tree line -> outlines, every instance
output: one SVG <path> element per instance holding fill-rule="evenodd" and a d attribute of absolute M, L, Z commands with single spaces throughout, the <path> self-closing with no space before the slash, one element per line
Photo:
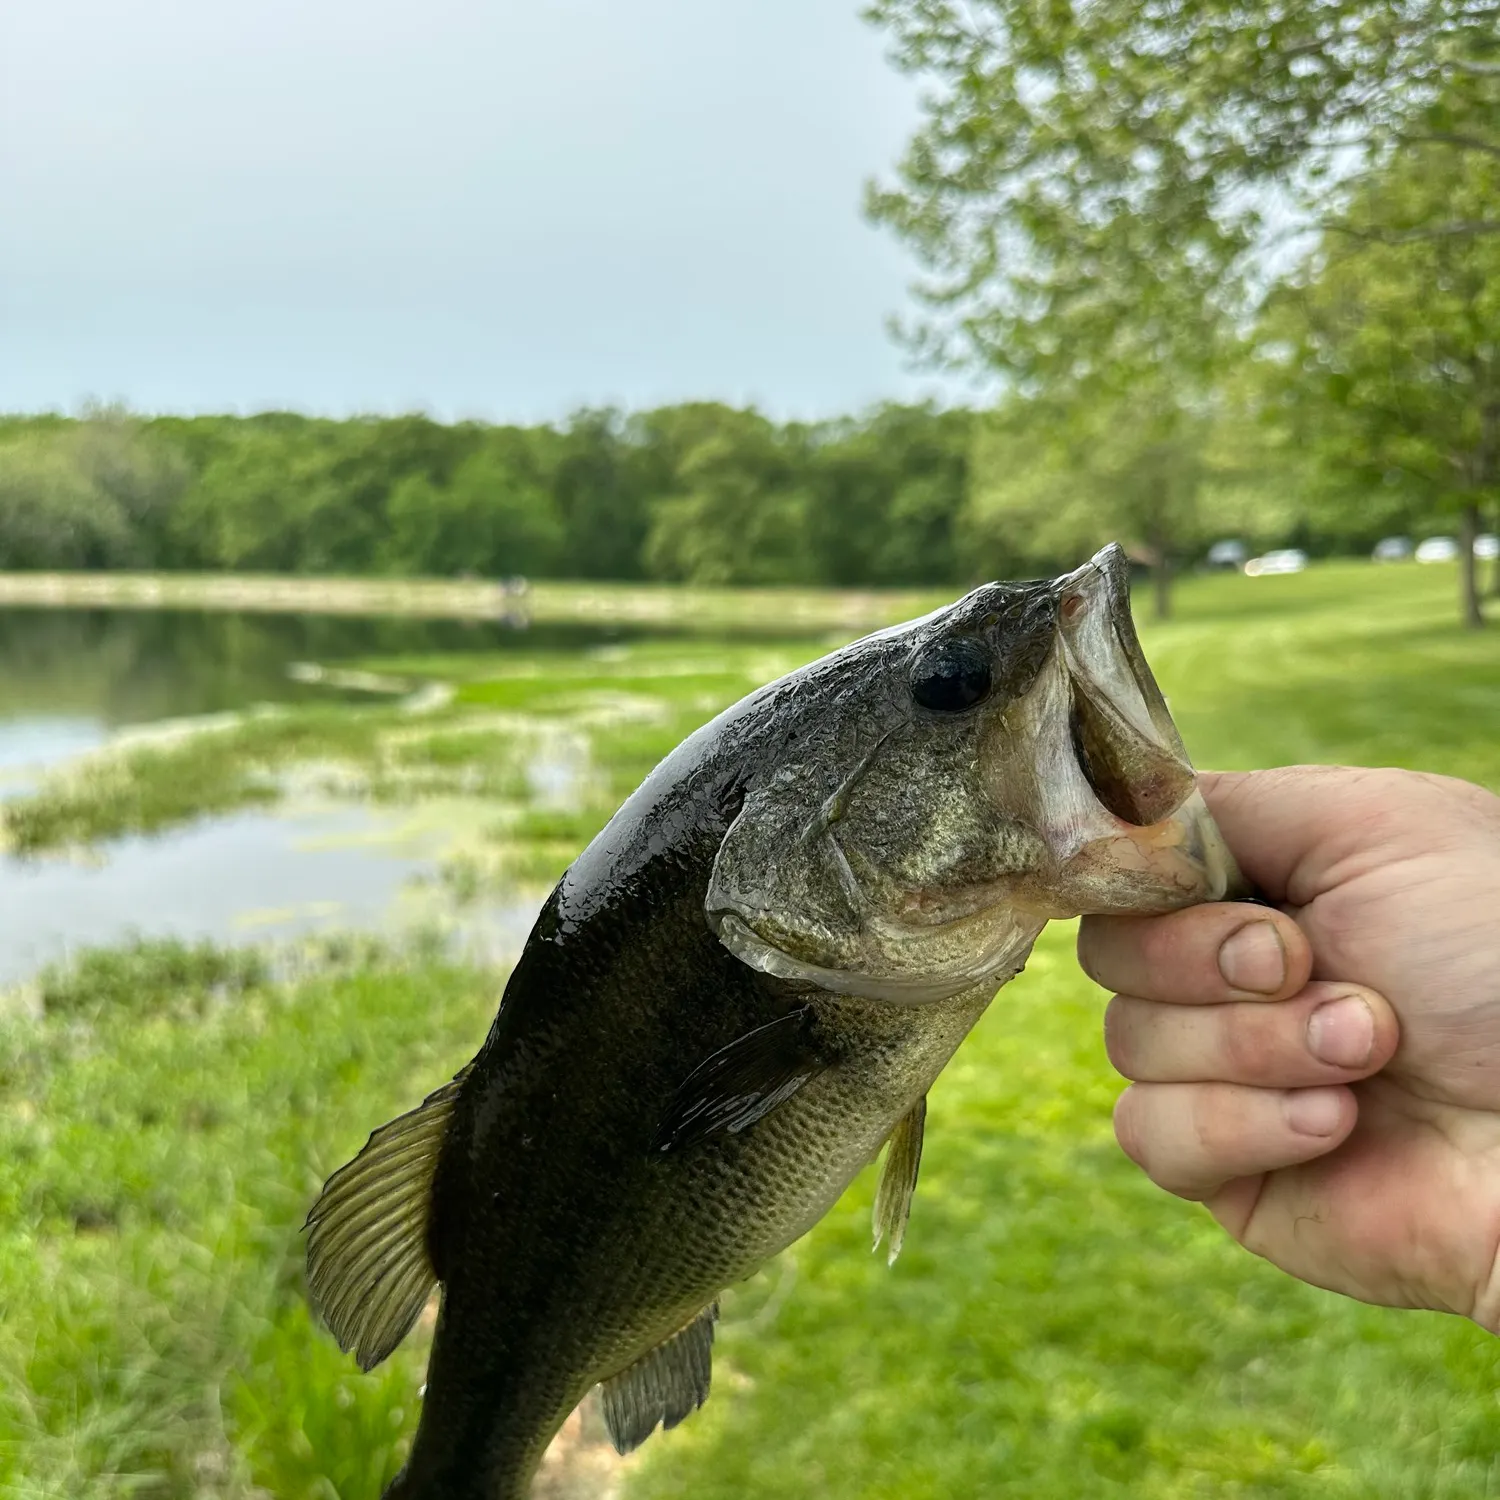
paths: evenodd
<path fill-rule="evenodd" d="M 136 568 L 429 576 L 509 576 L 678 580 L 712 584 L 918 584 L 950 582 L 967 572 L 960 541 L 972 415 L 925 406 L 884 405 L 854 420 L 778 424 L 756 411 L 694 402 L 635 414 L 584 410 L 560 425 L 443 424 L 421 415 L 333 420 L 280 412 L 243 417 L 134 417 L 124 411 L 0 419 L 0 568 Z"/>
<path fill-rule="evenodd" d="M 1151 433 L 1151 412 L 1099 414 L 1091 432 L 1080 418 L 1074 436 L 1089 451 L 1087 475 L 1067 464 L 1050 427 L 1013 402 L 992 413 L 893 403 L 841 421 L 776 423 L 756 411 L 695 402 L 636 414 L 585 410 L 559 426 L 443 424 L 421 415 L 335 420 L 291 414 L 139 418 L 122 411 L 0 419 L 0 568 L 220 570 L 304 574 L 576 578 L 849 586 L 954 585 L 1065 568 L 1102 541 L 1121 535 L 1140 560 L 1190 565 L 1216 536 L 1239 535 L 1254 545 L 1299 544 L 1320 553 L 1363 550 L 1385 531 L 1441 524 L 1414 490 L 1376 484 L 1357 505 L 1331 501 L 1305 475 L 1236 479 L 1235 441 L 1228 419 Z M 1193 447 L 1224 455 L 1216 478 L 1172 473 L 1174 465 L 1218 463 Z"/>

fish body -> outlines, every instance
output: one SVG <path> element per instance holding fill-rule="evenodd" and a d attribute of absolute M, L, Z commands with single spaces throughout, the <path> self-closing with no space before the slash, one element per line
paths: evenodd
<path fill-rule="evenodd" d="M 1227 894 L 1239 879 L 1195 791 L 1191 769 L 1130 628 L 1122 557 L 1112 548 L 1075 573 L 1053 582 L 987 586 L 931 617 L 866 638 L 752 695 L 689 738 L 660 765 L 567 872 L 543 909 L 475 1061 L 418 1109 L 387 1126 L 328 1185 L 310 1217 L 309 1283 L 330 1327 L 367 1367 L 390 1352 L 438 1282 L 443 1294 L 418 1434 L 389 1500 L 519 1500 L 557 1428 L 594 1385 L 603 1383 L 606 1420 L 622 1451 L 685 1416 L 707 1397 L 716 1296 L 804 1234 L 889 1139 L 876 1225 L 898 1249 L 918 1171 L 926 1092 L 1001 985 L 1018 971 L 1046 920 L 1087 910 L 1159 911 Z"/>

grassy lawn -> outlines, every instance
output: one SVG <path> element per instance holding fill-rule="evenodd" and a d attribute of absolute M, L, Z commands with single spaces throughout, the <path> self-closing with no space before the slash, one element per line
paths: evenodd
<path fill-rule="evenodd" d="M 894 1270 L 869 1253 L 870 1172 L 810 1236 L 726 1302 L 712 1402 L 679 1430 L 653 1439 L 627 1471 L 626 1500 L 739 1500 L 743 1497 L 1391 1496 L 1393 1500 L 1500 1495 L 1500 1344 L 1453 1319 L 1372 1310 L 1295 1284 L 1227 1243 L 1201 1210 L 1158 1194 L 1117 1154 L 1108 1125 L 1115 1081 L 1098 1040 L 1103 997 L 1077 973 L 1066 927 L 1048 932 L 1026 974 L 1004 991 L 933 1092 L 923 1172 L 905 1252 Z M 299 1222 L 319 1182 L 379 1123 L 446 1077 L 478 1046 L 500 992 L 496 977 L 446 965 L 433 953 L 353 944 L 311 954 L 300 972 L 162 944 L 101 956 L 42 985 L 43 1017 L 0 1015 L 0 1496 L 374 1498 L 412 1428 L 424 1354 L 421 1332 L 382 1370 L 363 1377 L 310 1322 L 301 1296 Z M 384 707 L 325 720 L 297 712 L 198 741 L 151 746 L 10 806 L 10 840 L 36 848 L 148 828 L 277 793 L 278 778 L 306 757 L 338 764 L 373 796 L 424 796 L 465 787 L 504 808 L 471 879 L 549 879 L 659 754 L 713 710 L 824 646 L 803 642 L 648 641 L 585 655 L 361 664 L 454 681 L 453 701 L 419 718 Z M 1451 570 L 1342 565 L 1285 578 L 1188 580 L 1175 621 L 1142 634 L 1198 763 L 1229 768 L 1307 760 L 1416 765 L 1500 786 L 1500 633 L 1456 629 Z M 588 736 L 599 774 L 582 806 L 561 813 L 529 806 L 515 774 L 517 744 L 558 722 Z"/>

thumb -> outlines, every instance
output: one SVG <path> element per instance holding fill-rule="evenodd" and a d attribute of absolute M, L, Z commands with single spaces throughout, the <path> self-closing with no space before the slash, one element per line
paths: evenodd
<path fill-rule="evenodd" d="M 1350 856 L 1367 856 L 1382 848 L 1396 851 L 1415 827 L 1418 832 L 1429 801 L 1442 799 L 1433 778 L 1403 771 L 1321 766 L 1293 766 L 1260 771 L 1201 774 L 1199 786 L 1219 828 L 1246 876 L 1275 904 L 1305 905 L 1327 887 L 1329 871 Z"/>

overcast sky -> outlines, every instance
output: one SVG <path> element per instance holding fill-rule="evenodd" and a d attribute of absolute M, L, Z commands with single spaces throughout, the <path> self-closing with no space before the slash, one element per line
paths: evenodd
<path fill-rule="evenodd" d="M 250 410 L 274 406 L 332 413 L 412 409 L 501 420 L 552 419 L 581 404 L 642 405 L 695 397 L 757 402 L 778 415 L 827 415 L 881 398 L 963 390 L 908 370 L 883 321 L 905 305 L 912 264 L 901 247 L 859 213 L 863 179 L 889 171 L 916 119 L 915 90 L 883 60 L 883 38 L 861 22 L 851 0 L 113 0 L 0 4 L 0 409 L 30 410 L 118 398 L 141 410 Z"/>

